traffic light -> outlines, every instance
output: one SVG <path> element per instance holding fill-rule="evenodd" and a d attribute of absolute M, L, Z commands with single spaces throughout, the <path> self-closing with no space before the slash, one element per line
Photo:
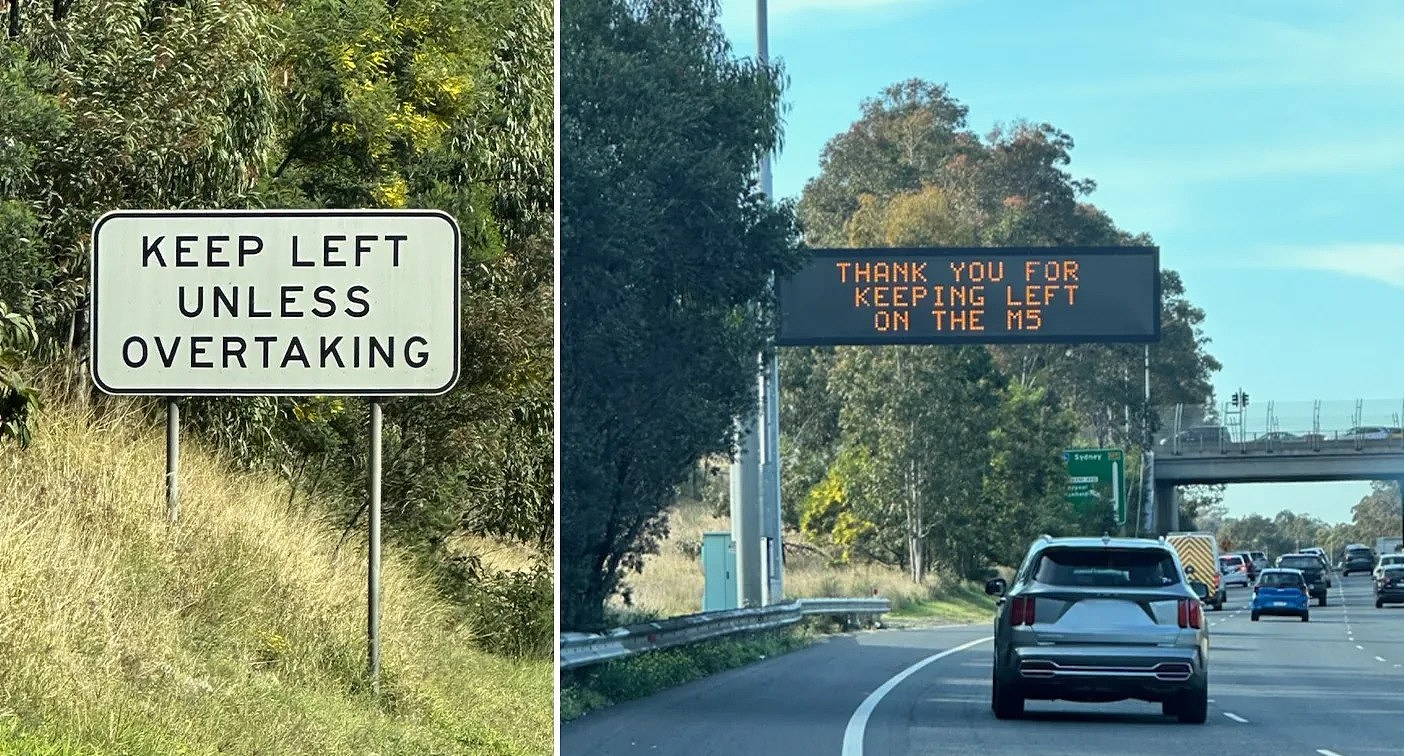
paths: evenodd
<path fill-rule="evenodd" d="M 1235 408 L 1239 408 L 1246 407 L 1249 402 L 1249 395 L 1241 390 L 1232 394 L 1232 403 Z"/>

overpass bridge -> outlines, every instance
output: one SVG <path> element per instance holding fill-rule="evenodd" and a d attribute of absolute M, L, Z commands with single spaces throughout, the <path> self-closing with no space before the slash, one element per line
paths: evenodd
<path fill-rule="evenodd" d="M 1150 480 L 1155 494 L 1148 531 L 1157 534 L 1179 530 L 1178 487 L 1193 484 L 1378 480 L 1404 481 L 1404 400 L 1319 401 L 1284 403 L 1269 402 L 1259 408 L 1208 407 L 1200 405 L 1179 405 L 1162 414 L 1162 429 L 1154 438 Z"/>

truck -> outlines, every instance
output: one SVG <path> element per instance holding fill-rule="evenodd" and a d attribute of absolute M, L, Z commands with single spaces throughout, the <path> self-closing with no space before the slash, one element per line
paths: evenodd
<path fill-rule="evenodd" d="M 1376 543 L 1375 552 L 1377 556 L 1394 553 L 1401 551 L 1401 544 L 1404 544 L 1404 539 L 1399 536 L 1382 536 L 1377 538 Z"/>
<path fill-rule="evenodd" d="M 1187 581 L 1200 596 L 1203 604 L 1210 606 L 1217 611 L 1222 611 L 1226 598 L 1226 590 L 1222 583 L 1219 562 L 1220 551 L 1218 540 L 1212 532 L 1174 532 L 1166 534 L 1166 541 L 1177 553 L 1183 566 L 1193 568 L 1193 573 L 1187 576 Z"/>

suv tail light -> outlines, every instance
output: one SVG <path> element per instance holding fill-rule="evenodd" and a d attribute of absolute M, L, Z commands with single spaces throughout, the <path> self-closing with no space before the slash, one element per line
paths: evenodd
<path fill-rule="evenodd" d="M 1010 621 L 1011 626 L 1032 626 L 1035 621 L 1035 598 L 1028 596 L 1015 597 L 1011 602 Z"/>
<path fill-rule="evenodd" d="M 1198 600 L 1182 599 L 1178 603 L 1178 624 L 1180 628 L 1187 628 L 1200 629 L 1202 625 L 1202 608 L 1201 604 Z"/>

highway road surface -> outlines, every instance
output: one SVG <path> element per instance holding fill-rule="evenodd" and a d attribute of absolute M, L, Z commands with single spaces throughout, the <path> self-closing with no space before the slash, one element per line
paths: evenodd
<path fill-rule="evenodd" d="M 1209 722 L 1187 726 L 1160 714 L 1160 705 L 1135 701 L 1101 704 L 1030 701 L 1024 720 L 996 721 L 989 707 L 992 649 L 989 625 L 870 632 L 833 638 L 808 648 L 587 715 L 561 727 L 562 755 L 633 756 L 781 754 L 804 756 L 923 756 L 927 754 L 1038 754 L 1042 756 L 1087 756 L 1100 753 L 1343 756 L 1404 754 L 1404 606 L 1374 607 L 1369 575 L 1336 576 L 1327 607 L 1311 606 L 1311 622 L 1269 617 L 1251 623 L 1247 609 L 1250 589 L 1232 588 L 1224 612 L 1206 612 L 1211 625 Z"/>

